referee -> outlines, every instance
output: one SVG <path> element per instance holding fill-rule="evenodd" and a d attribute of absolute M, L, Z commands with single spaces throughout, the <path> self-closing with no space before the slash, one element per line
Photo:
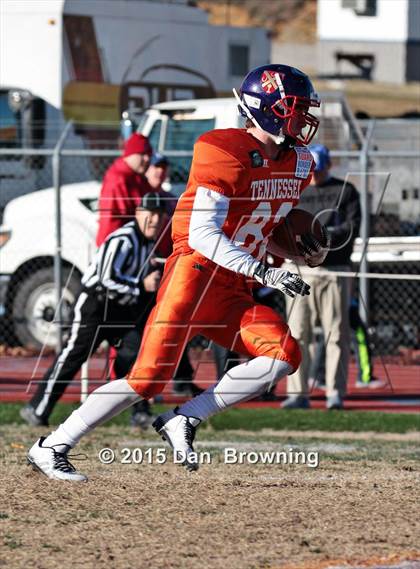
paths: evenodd
<path fill-rule="evenodd" d="M 161 272 L 154 256 L 157 237 L 167 217 L 163 198 L 156 193 L 148 193 L 143 196 L 135 213 L 135 219 L 110 234 L 98 251 L 96 257 L 83 276 L 82 281 L 82 290 L 74 306 L 74 317 L 69 338 L 64 348 L 56 358 L 51 368 L 46 372 L 29 404 L 22 408 L 20 414 L 25 421 L 32 425 L 47 425 L 50 414 L 69 383 L 80 369 L 83 363 L 92 355 L 105 339 L 112 345 L 118 345 L 114 367 L 117 377 L 125 377 L 137 354 L 141 337 L 147 318 L 154 303 L 161 276 Z"/>

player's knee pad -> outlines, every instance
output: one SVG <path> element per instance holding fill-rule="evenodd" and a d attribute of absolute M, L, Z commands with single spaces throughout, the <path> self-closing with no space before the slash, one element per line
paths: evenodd
<path fill-rule="evenodd" d="M 144 399 L 149 399 L 161 393 L 169 380 L 165 375 L 155 368 L 147 368 L 143 367 L 141 368 L 133 369 L 128 376 L 127 380 L 130 386 Z"/>

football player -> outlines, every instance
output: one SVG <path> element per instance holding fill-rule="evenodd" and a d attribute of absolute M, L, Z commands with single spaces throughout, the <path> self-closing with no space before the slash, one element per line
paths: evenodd
<path fill-rule="evenodd" d="M 277 289 L 291 297 L 309 295 L 309 287 L 298 275 L 264 264 L 264 252 L 272 229 L 298 202 L 301 193 L 310 181 L 313 159 L 306 147 L 316 133 L 319 121 L 310 111 L 310 107 L 319 107 L 320 103 L 309 78 L 299 70 L 286 65 L 265 65 L 250 72 L 243 81 L 239 94 L 234 91 L 240 112 L 246 119 L 246 129 L 213 130 L 201 136 L 196 143 L 188 185 L 177 206 L 173 219 L 173 252 L 166 264 L 156 304 L 149 318 L 137 360 L 128 376 L 100 387 L 89 396 L 85 403 L 49 436 L 38 440 L 28 452 L 28 460 L 49 477 L 70 480 L 87 480 L 84 475 L 76 471 L 67 458 L 67 453 L 88 432 L 142 398 L 146 399 L 156 396 L 173 376 L 187 342 L 199 333 L 221 345 L 252 358 L 228 371 L 217 384 L 183 405 L 158 417 L 153 426 L 167 441 L 189 470 L 197 468 L 193 444 L 196 427 L 202 420 L 264 392 L 283 377 L 294 372 L 300 364 L 300 350 L 287 325 L 275 311 L 256 302 L 251 295 L 253 281 Z M 315 244 L 306 254 L 317 255 Z"/>

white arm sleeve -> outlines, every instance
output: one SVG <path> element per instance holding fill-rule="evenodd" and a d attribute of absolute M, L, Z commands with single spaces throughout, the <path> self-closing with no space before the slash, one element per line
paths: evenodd
<path fill-rule="evenodd" d="M 259 263 L 254 257 L 234 244 L 221 229 L 226 219 L 229 208 L 229 198 L 217 192 L 204 187 L 198 187 L 189 226 L 189 246 L 205 257 L 225 268 L 247 276 L 252 276 Z"/>

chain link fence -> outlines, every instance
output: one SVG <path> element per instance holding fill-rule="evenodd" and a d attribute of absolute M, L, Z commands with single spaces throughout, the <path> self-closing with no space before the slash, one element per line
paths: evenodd
<path fill-rule="evenodd" d="M 110 125 L 114 135 L 107 140 L 102 135 L 100 144 L 91 139 L 87 140 L 70 124 L 64 125 L 60 122 L 49 121 L 45 126 L 46 135 L 43 148 L 31 149 L 9 148 L 2 142 L 0 149 L 0 217 L 1 227 L 0 310 L 0 344 L 13 347 L 22 346 L 35 353 L 56 348 L 65 340 L 72 318 L 72 308 L 80 289 L 80 279 L 95 251 L 96 217 L 97 203 L 101 181 L 105 172 L 120 151 L 117 135 L 119 124 Z M 100 146 L 95 154 L 91 155 L 86 147 Z M 54 323 L 61 322 L 61 327 Z"/>
<path fill-rule="evenodd" d="M 79 290 L 81 273 L 85 270 L 95 251 L 97 204 L 102 176 L 119 152 L 118 141 L 114 141 L 105 148 L 87 150 L 62 132 L 50 148 L 36 151 L 0 148 L 0 209 L 2 214 L 0 288 L 0 343 L 11 346 L 22 345 L 39 352 L 46 347 L 56 347 L 61 339 L 60 321 L 64 337 L 72 317 L 72 306 Z M 397 355 L 401 349 L 412 349 L 419 345 L 419 309 L 420 283 L 415 277 L 419 272 L 419 235 L 420 149 L 419 121 L 383 121 L 357 124 L 346 137 L 341 133 L 338 141 L 336 125 L 333 120 L 324 124 L 319 136 L 319 142 L 328 143 L 332 151 L 333 175 L 351 180 L 361 193 L 364 212 L 361 234 L 354 251 L 354 270 L 362 273 L 354 281 L 355 294 L 360 296 L 361 313 L 367 318 L 375 355 Z M 269 302 L 284 314 L 284 300 L 281 294 L 273 293 Z M 365 276 L 370 273 L 395 275 L 395 279 Z M 207 342 L 199 337 L 193 343 L 204 348 Z M 370 128 L 370 143 L 366 145 L 366 134 Z M 369 248 L 365 245 L 370 236 Z"/>

